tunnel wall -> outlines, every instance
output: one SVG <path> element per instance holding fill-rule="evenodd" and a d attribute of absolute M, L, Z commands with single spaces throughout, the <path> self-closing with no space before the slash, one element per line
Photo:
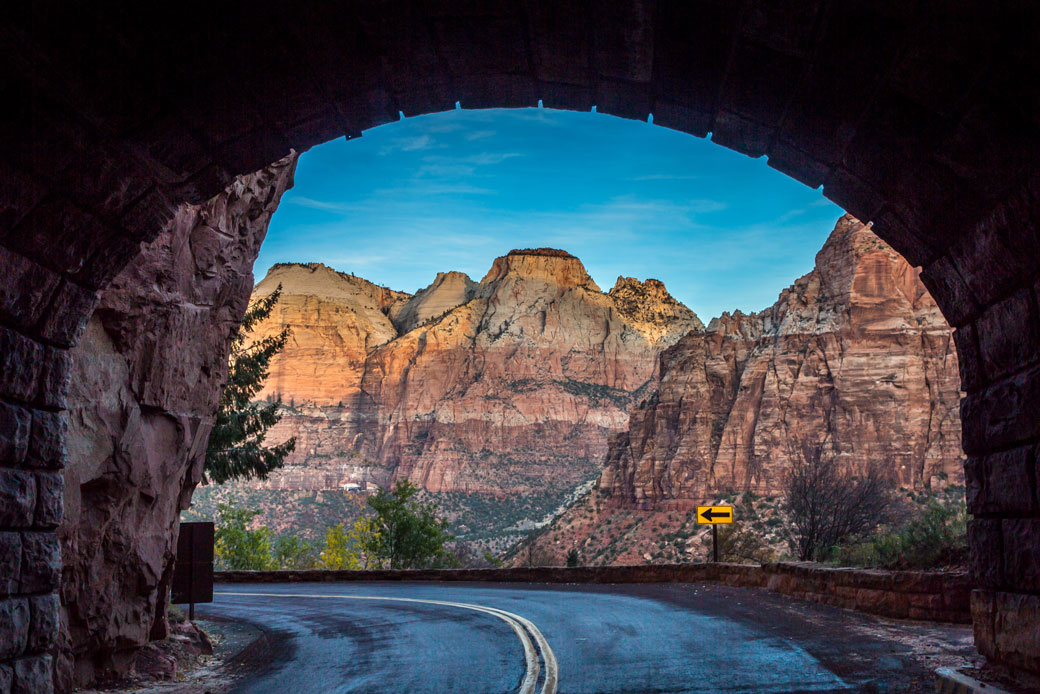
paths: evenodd
<path fill-rule="evenodd" d="M 1040 363 L 1038 307 L 1040 272 L 1040 47 L 1034 39 L 1040 8 L 1034 4 L 833 2 L 823 0 L 653 1 L 524 0 L 520 2 L 329 3 L 310 0 L 242 11 L 237 5 L 213 5 L 203 19 L 180 5 L 129 5 L 113 13 L 107 4 L 41 0 L 11 8 L 0 31 L 0 89 L 7 125 L 0 134 L 0 557 L 0 691 L 41 691 L 52 667 L 60 558 L 55 529 L 60 521 L 71 346 L 102 290 L 173 216 L 181 202 L 201 203 L 221 191 L 235 176 L 258 170 L 290 152 L 409 116 L 451 109 L 532 106 L 597 111 L 681 130 L 754 157 L 814 188 L 861 220 L 923 271 L 922 277 L 956 334 L 965 391 L 962 420 L 970 503 L 977 643 L 996 662 L 1040 674 L 1040 512 L 1036 448 L 1040 441 Z"/>

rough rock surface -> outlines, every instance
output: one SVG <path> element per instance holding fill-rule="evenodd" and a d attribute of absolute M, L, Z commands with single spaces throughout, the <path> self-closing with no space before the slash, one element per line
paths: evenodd
<path fill-rule="evenodd" d="M 185 205 L 156 241 L 146 246 L 104 293 L 74 354 L 74 368 L 69 396 L 68 465 L 65 470 L 65 518 L 59 531 L 64 565 L 61 593 L 64 621 L 63 674 L 80 684 L 125 673 L 132 666 L 138 646 L 167 634 L 165 591 L 171 576 L 178 517 L 199 481 L 212 419 L 226 375 L 226 355 L 253 288 L 252 266 L 280 197 L 292 184 L 296 161 L 295 153 L 253 175 L 240 177 L 223 193 L 200 206 Z"/>
<path fill-rule="evenodd" d="M 771 309 L 747 316 L 738 313 L 713 320 L 704 334 L 689 335 L 661 356 L 661 383 L 654 399 L 633 412 L 629 431 L 613 444 L 601 482 L 620 500 L 647 508 L 680 501 L 694 502 L 717 494 L 750 490 L 760 494 L 776 493 L 783 471 L 798 459 L 798 441 L 818 442 L 850 468 L 862 470 L 872 462 L 884 463 L 903 487 L 922 489 L 964 479 L 959 420 L 959 377 L 952 332 L 911 266 L 860 222 L 847 215 L 841 219 L 817 257 L 815 269 L 784 291 Z"/>
<path fill-rule="evenodd" d="M 544 500 L 539 515 L 561 501 L 561 496 L 596 475 L 610 435 L 624 429 L 630 407 L 646 394 L 658 352 L 701 324 L 693 313 L 670 297 L 660 282 L 619 281 L 624 296 L 601 292 L 578 259 L 561 251 L 539 249 L 513 252 L 497 260 L 479 284 L 460 273 L 441 273 L 430 287 L 410 298 L 321 266 L 278 267 L 257 286 L 256 296 L 265 295 L 281 282 L 285 299 L 257 334 L 292 328 L 289 344 L 274 362 L 263 397 L 280 398 L 290 409 L 271 435 L 275 440 L 296 435 L 297 445 L 285 468 L 252 488 L 332 490 L 407 477 L 430 491 L 515 499 L 530 497 Z M 394 334 L 395 321 L 405 332 Z"/>
<path fill-rule="evenodd" d="M 819 444 L 850 468 L 860 470 L 875 462 L 885 466 L 901 486 L 921 491 L 964 482 L 959 416 L 960 382 L 952 331 L 918 278 L 918 272 L 865 225 L 848 215 L 842 217 L 817 257 L 814 270 L 783 291 L 773 307 L 748 316 L 738 312 L 713 319 L 704 333 L 692 332 L 661 354 L 657 391 L 631 413 L 628 431 L 613 438 L 596 491 L 563 515 L 539 543 L 540 552 L 562 554 L 610 518 L 622 534 L 656 542 L 666 530 L 678 530 L 683 522 L 681 511 L 728 494 L 751 491 L 760 496 L 777 495 L 783 471 L 799 460 L 800 442 Z M 620 552 L 618 535 L 605 532 L 584 546 L 586 554 L 621 561 L 645 561 L 639 542 Z M 640 510 L 659 514 L 653 520 Z"/>
<path fill-rule="evenodd" d="M 431 321 L 472 299 L 477 285 L 464 273 L 452 271 L 438 273 L 433 283 L 428 287 L 420 291 L 406 302 L 400 303 L 391 310 L 390 317 L 400 334 L 406 333 L 428 321 Z"/>

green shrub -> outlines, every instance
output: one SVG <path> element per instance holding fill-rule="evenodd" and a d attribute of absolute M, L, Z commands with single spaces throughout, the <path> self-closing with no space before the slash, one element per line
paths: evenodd
<path fill-rule="evenodd" d="M 259 515 L 259 511 L 238 508 L 230 503 L 217 505 L 219 517 L 215 530 L 215 551 L 217 567 L 228 570 L 269 570 L 278 568 L 272 556 L 271 544 L 272 534 L 269 528 L 263 526 L 253 529 L 248 527 L 255 516 Z"/>
<path fill-rule="evenodd" d="M 965 565 L 967 553 L 966 532 L 966 512 L 963 501 L 944 504 L 933 497 L 927 501 L 922 509 L 909 520 L 894 529 L 879 531 L 862 542 L 839 547 L 836 554 L 838 562 L 847 565 L 867 566 L 890 569 L 929 569 Z"/>

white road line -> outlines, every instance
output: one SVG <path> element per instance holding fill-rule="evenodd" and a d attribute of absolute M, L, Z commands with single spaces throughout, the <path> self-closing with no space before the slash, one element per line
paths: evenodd
<path fill-rule="evenodd" d="M 556 694 L 559 675 L 558 663 L 555 654 L 542 633 L 530 620 L 507 611 L 481 605 L 434 600 L 370 596 L 240 592 L 218 591 L 215 594 L 236 596 L 340 599 L 418 603 L 454 607 L 473 610 L 492 615 L 506 622 L 515 631 L 523 646 L 526 665 L 526 673 L 519 690 L 519 694 L 534 694 L 539 672 L 539 663 L 531 638 L 536 642 L 546 669 L 546 676 L 540 694 Z"/>

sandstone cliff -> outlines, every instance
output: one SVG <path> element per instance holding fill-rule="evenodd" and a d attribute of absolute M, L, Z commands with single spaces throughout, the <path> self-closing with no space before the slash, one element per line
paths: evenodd
<path fill-rule="evenodd" d="M 281 283 L 284 297 L 273 316 L 257 329 L 260 336 L 290 327 L 291 341 L 273 363 L 263 397 L 280 398 L 288 410 L 271 435 L 274 440 L 297 436 L 296 453 L 266 482 L 238 486 L 241 490 L 336 490 L 409 478 L 432 493 L 443 494 L 442 504 L 462 526 L 496 529 L 542 519 L 576 486 L 596 475 L 610 436 L 625 427 L 630 407 L 645 395 L 659 352 L 690 330 L 704 327 L 690 310 L 673 300 L 658 281 L 620 280 L 614 292 L 603 293 L 577 258 L 553 249 L 518 250 L 496 260 L 479 284 L 460 273 L 440 273 L 432 285 L 410 297 L 319 266 L 277 266 L 257 287 L 255 296 L 264 296 Z M 288 527 L 284 519 L 267 517 L 274 528 Z"/>
<path fill-rule="evenodd" d="M 99 677 L 123 674 L 131 664 L 137 648 L 152 638 L 165 636 L 166 591 L 171 577 L 178 515 L 188 504 L 200 476 L 212 420 L 226 375 L 228 349 L 253 289 L 252 266 L 280 197 L 292 184 L 296 161 L 295 153 L 253 175 L 240 177 L 223 193 L 201 206 L 184 205 L 169 226 L 131 262 L 104 294 L 73 354 L 74 367 L 69 395 L 68 465 L 65 469 L 65 517 L 59 532 L 64 566 L 61 594 L 64 613 L 63 678 L 83 685 Z"/>
<path fill-rule="evenodd" d="M 605 561 L 644 561 L 644 549 L 683 524 L 683 513 L 700 502 L 747 491 L 766 496 L 778 494 L 782 471 L 798 460 L 799 441 L 819 443 L 846 466 L 860 471 L 873 462 L 883 465 L 900 485 L 917 490 L 934 490 L 963 481 L 959 417 L 959 377 L 952 332 L 911 266 L 860 222 L 847 215 L 840 220 L 816 259 L 815 269 L 783 291 L 775 305 L 757 314 L 726 314 L 711 321 L 705 333 L 692 332 L 662 354 L 655 393 L 632 411 L 627 431 L 613 438 L 595 494 L 568 511 L 539 542 L 539 550 L 552 555 L 563 553 L 610 517 L 621 534 L 604 534 L 584 547 L 589 555 Z"/>

